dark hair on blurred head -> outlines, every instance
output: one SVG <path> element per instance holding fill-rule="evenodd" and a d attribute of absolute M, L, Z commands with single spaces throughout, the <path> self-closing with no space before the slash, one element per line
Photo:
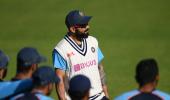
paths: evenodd
<path fill-rule="evenodd" d="M 72 100 L 80 100 L 86 96 L 88 95 L 89 91 L 90 90 L 87 90 L 83 92 L 78 91 L 74 91 L 68 90 L 68 92 Z"/>
<path fill-rule="evenodd" d="M 137 64 L 136 69 L 136 76 L 135 77 L 137 82 L 139 83 L 140 87 L 148 83 L 153 82 L 156 80 L 156 77 L 159 73 L 159 71 L 157 63 L 155 59 L 151 58 L 150 59 L 146 59 L 142 60 Z"/>
<path fill-rule="evenodd" d="M 69 95 L 70 96 L 72 100 L 81 100 L 86 97 L 89 97 L 90 87 L 91 89 L 91 84 L 90 79 L 86 76 L 82 75 L 78 74 L 80 75 L 77 75 L 72 78 L 71 79 L 69 83 L 69 87 L 68 91 Z"/>

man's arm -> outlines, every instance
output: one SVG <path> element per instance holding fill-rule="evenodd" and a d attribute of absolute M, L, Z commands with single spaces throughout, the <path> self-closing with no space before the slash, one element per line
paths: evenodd
<path fill-rule="evenodd" d="M 103 91 L 106 97 L 109 98 L 108 90 L 107 87 L 106 82 L 106 78 L 105 74 L 102 63 L 99 63 L 99 66 L 98 66 L 101 80 Z"/>
<path fill-rule="evenodd" d="M 56 90 L 59 100 L 66 100 L 65 93 L 65 87 L 64 83 L 65 73 L 64 71 L 60 69 L 56 69 L 56 71 L 55 71 L 57 76 L 60 78 L 60 82 L 59 83 L 54 86 L 56 86 Z"/>

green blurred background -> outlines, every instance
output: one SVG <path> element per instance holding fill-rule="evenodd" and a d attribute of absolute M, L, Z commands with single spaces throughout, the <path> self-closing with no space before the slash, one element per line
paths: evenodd
<path fill-rule="evenodd" d="M 15 75 L 16 69 L 16 57 L 17 53 L 22 47 L 27 46 L 32 46 L 38 49 L 40 53 L 44 55 L 48 58 L 47 62 L 42 64 L 52 65 L 52 59 L 51 55 L 52 51 L 55 46 L 63 37 L 67 31 L 66 27 L 64 22 L 66 14 L 71 10 L 76 9 L 83 11 L 87 15 L 92 15 L 93 17 L 90 23 L 90 31 L 91 35 L 97 37 L 101 48 L 105 57 L 103 62 L 107 76 L 107 81 L 109 89 L 110 98 L 112 99 L 116 96 L 123 92 L 130 90 L 137 87 L 134 77 L 135 67 L 138 61 L 144 58 L 148 58 L 152 57 L 156 59 L 159 63 L 160 69 L 160 79 L 158 88 L 165 91 L 170 93 L 170 79 L 168 78 L 170 75 L 170 30 L 170 0 L 101 0 L 0 0 L 0 49 L 10 56 L 10 61 L 8 74 L 6 80 L 8 80 Z M 58 99 L 54 90 L 51 96 Z"/>

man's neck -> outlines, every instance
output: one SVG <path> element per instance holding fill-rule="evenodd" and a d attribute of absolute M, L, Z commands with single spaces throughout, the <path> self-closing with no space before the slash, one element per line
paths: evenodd
<path fill-rule="evenodd" d="M 3 79 L 3 77 L 4 76 L 0 75 L 0 79 Z"/>
<path fill-rule="evenodd" d="M 26 79 L 31 78 L 32 75 L 29 73 L 17 73 L 15 77 L 15 79 L 17 79 L 21 80 L 22 79 Z"/>
<path fill-rule="evenodd" d="M 46 90 L 43 88 L 34 88 L 32 91 L 32 93 L 39 93 L 45 95 L 47 94 Z"/>
<path fill-rule="evenodd" d="M 0 71 L 0 79 L 3 79 L 4 70 L 2 68 Z"/>
<path fill-rule="evenodd" d="M 139 88 L 140 91 L 145 93 L 149 93 L 153 91 L 156 87 L 156 84 L 154 83 L 149 83 Z"/>

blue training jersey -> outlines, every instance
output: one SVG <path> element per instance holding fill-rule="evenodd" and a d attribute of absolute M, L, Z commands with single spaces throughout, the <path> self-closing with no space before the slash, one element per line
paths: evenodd
<path fill-rule="evenodd" d="M 124 93 L 121 95 L 115 98 L 114 100 L 136 100 L 140 99 L 138 100 L 143 100 L 140 98 L 146 98 L 148 100 L 147 97 L 152 98 L 158 98 L 156 99 L 151 99 L 154 100 L 170 100 L 170 95 L 166 93 L 159 90 L 155 90 L 150 93 L 148 94 L 150 95 L 143 95 L 143 93 L 136 89 L 137 90 L 134 90 Z M 139 98 L 137 99 L 135 98 Z"/>
<path fill-rule="evenodd" d="M 31 100 L 31 99 L 38 100 L 55 100 L 53 99 L 52 98 L 45 95 L 41 93 L 23 93 L 19 94 L 9 99 L 11 100 L 15 100 L 20 99 L 24 100 L 25 98 L 29 99 L 28 98 Z M 28 94 L 29 94 L 29 95 L 28 96 Z"/>
<path fill-rule="evenodd" d="M 4 99 L 5 98 L 16 94 L 28 89 L 32 87 L 32 80 L 30 79 L 26 79 L 24 80 L 14 81 L 0 82 L 0 99 Z"/>

